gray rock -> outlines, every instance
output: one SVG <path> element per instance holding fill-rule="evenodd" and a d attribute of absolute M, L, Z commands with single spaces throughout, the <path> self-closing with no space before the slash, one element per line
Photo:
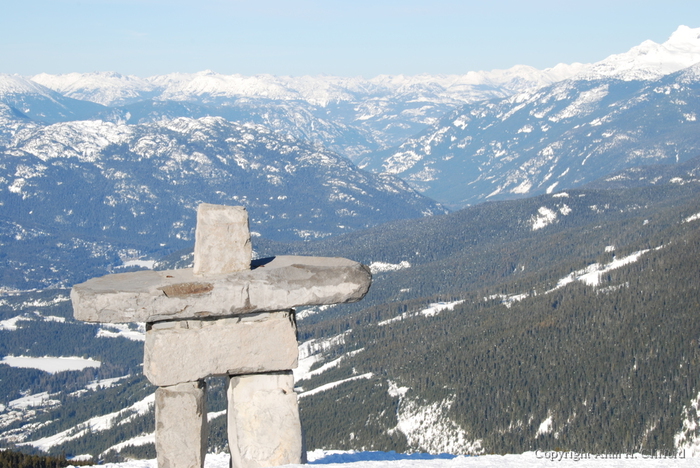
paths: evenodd
<path fill-rule="evenodd" d="M 71 292 L 75 319 L 92 322 L 148 322 L 230 316 L 254 312 L 282 310 L 304 305 L 319 305 L 359 301 L 367 292 L 371 283 L 371 273 L 367 267 L 349 259 L 330 257 L 278 256 L 268 263 L 251 270 L 226 274 L 195 276 L 192 269 L 123 273 L 94 278 L 74 286 Z"/>
<path fill-rule="evenodd" d="M 204 466 L 207 444 L 207 431 L 205 385 L 202 381 L 178 384 L 174 386 L 157 388 L 155 399 L 155 413 L 156 419 L 155 442 L 159 468 L 200 468 Z"/>
<path fill-rule="evenodd" d="M 206 400 L 203 378 L 213 375 L 229 375 L 228 434 L 232 468 L 256 468 L 306 462 L 292 368 L 297 367 L 298 353 L 293 307 L 305 305 L 321 305 L 358 301 L 366 295 L 371 283 L 371 272 L 365 265 L 342 258 L 280 256 L 250 269 L 252 252 L 246 208 L 203 204 L 198 207 L 194 269 L 145 271 L 104 276 L 73 286 L 71 293 L 75 319 L 94 322 L 147 322 L 144 356 L 144 374 L 158 389 L 156 393 L 156 446 L 159 468 L 203 468 L 207 442 Z"/>
<path fill-rule="evenodd" d="M 159 322 L 151 325 L 146 334 L 144 350 L 144 374 L 153 385 L 165 386 L 202 379 L 208 376 L 268 372 L 293 369 L 297 367 L 298 351 L 293 311 L 276 312 L 245 315 L 237 317 L 203 321 L 198 320 Z"/>
<path fill-rule="evenodd" d="M 241 206 L 230 206 L 207 204 L 200 204 L 198 208 L 195 238 L 194 261 L 193 275 L 206 275 L 226 273 L 250 269 L 252 254 L 252 247 L 250 238 L 248 214 L 245 208 Z"/>
<path fill-rule="evenodd" d="M 299 464 L 305 458 L 302 453 L 302 434 L 296 395 L 293 389 L 293 377 L 291 371 L 282 373 L 233 376 L 229 380 L 228 397 L 228 434 L 232 468 L 258 468 L 289 464 Z"/>

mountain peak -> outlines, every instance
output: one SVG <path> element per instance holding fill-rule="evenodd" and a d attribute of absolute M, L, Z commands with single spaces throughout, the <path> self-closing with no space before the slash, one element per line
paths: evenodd
<path fill-rule="evenodd" d="M 0 74 L 0 96 L 11 94 L 31 94 L 47 96 L 54 96 L 56 93 L 38 83 L 17 74 Z"/>
<path fill-rule="evenodd" d="M 601 61 L 593 64 L 577 78 L 590 80 L 609 77 L 628 81 L 635 80 L 652 80 L 688 67 L 700 62 L 700 28 L 691 28 L 681 24 L 663 45 L 649 40 L 643 42 L 624 53 L 612 55 Z"/>
<path fill-rule="evenodd" d="M 682 24 L 672 34 L 668 40 L 663 45 L 668 48 L 676 48 L 680 50 L 696 50 L 700 44 L 700 28 L 691 28 Z"/>

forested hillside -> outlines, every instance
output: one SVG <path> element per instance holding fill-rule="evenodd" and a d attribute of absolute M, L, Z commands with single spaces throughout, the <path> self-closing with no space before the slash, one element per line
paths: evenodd
<path fill-rule="evenodd" d="M 670 183 L 615 189 L 580 189 L 523 200 L 484 204 L 442 216 L 390 223 L 368 230 L 315 242 L 284 244 L 254 238 L 256 255 L 289 254 L 344 256 L 365 262 L 375 271 L 370 293 L 361 303 L 298 310 L 300 364 L 296 377 L 308 447 L 470 453 L 515 453 L 533 449 L 564 449 L 585 452 L 646 451 L 672 449 L 696 439 L 696 398 L 700 390 L 699 304 L 700 186 L 685 167 L 685 179 L 674 173 Z M 39 449 L 55 454 L 89 454 L 108 461 L 127 456 L 152 456 L 152 388 L 140 375 L 141 344 L 139 328 L 81 324 L 72 321 L 66 291 L 46 291 L 8 295 L 1 304 L 0 333 L 3 355 L 92 357 L 102 363 L 100 368 L 50 374 L 38 370 L 1 366 L 3 444 L 29 451 Z M 210 449 L 226 450 L 224 380 L 209 379 Z M 190 262 L 189 252 L 179 252 L 160 263 L 163 268 Z M 39 403 L 22 403 L 45 392 Z"/>
<path fill-rule="evenodd" d="M 491 205 L 493 220 L 497 211 L 508 213 L 512 224 L 496 239 L 475 240 L 478 249 L 464 239 L 445 256 L 452 261 L 419 264 L 390 275 L 376 275 L 374 297 L 385 296 L 370 307 L 328 320 L 302 320 L 303 339 L 334 336 L 338 342 L 311 369 L 343 357 L 333 368 L 299 383 L 306 392 L 327 383 L 353 379 L 333 389 L 301 399 L 311 447 L 424 449 L 441 450 L 457 446 L 463 450 L 508 453 L 537 449 L 557 449 L 599 453 L 668 450 L 695 438 L 693 403 L 700 390 L 699 310 L 700 204 L 697 188 L 665 186 L 612 192 L 569 192 L 566 202 L 572 212 L 563 220 L 535 230 L 518 229 L 516 220 L 549 197 Z M 442 285 L 433 295 L 400 300 L 407 290 L 434 282 Z M 427 439 L 427 428 L 409 430 L 408 421 L 442 427 L 442 438 Z M 331 436 L 356 419 L 352 439 Z M 448 220 L 489 210 L 487 205 L 446 216 Z M 582 199 L 589 207 L 582 217 L 575 215 Z M 430 237 L 424 230 L 413 239 L 425 243 Z M 430 304 L 450 304 L 436 313 Z M 444 239 L 454 235 L 445 222 Z M 488 232 L 487 221 L 477 224 Z"/>

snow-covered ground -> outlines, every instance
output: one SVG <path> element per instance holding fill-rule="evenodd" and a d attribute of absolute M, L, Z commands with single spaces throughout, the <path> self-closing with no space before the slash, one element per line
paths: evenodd
<path fill-rule="evenodd" d="M 56 373 L 65 371 L 82 370 L 89 367 L 100 367 L 102 362 L 79 357 L 52 357 L 48 356 L 40 357 L 14 356 L 5 356 L 0 363 L 8 365 L 12 367 L 25 368 L 32 368 L 41 370 L 50 373 Z"/>
<path fill-rule="evenodd" d="M 322 464 L 328 467 L 357 468 L 488 468 L 524 468 L 544 466 L 553 463 L 560 468 L 571 467 L 583 468 L 630 467 L 659 468 L 674 467 L 700 467 L 700 458 L 693 458 L 684 452 L 655 455 L 627 454 L 593 455 L 570 452 L 529 452 L 517 455 L 503 455 L 464 456 L 417 454 L 399 454 L 391 452 L 349 452 L 316 450 L 308 454 L 310 464 Z M 98 465 L 102 468 L 157 468 L 156 460 L 140 460 L 116 464 Z M 228 454 L 208 454 L 205 463 L 205 468 L 229 468 L 229 458 Z M 287 468 L 301 468 L 305 465 L 286 465 Z"/>

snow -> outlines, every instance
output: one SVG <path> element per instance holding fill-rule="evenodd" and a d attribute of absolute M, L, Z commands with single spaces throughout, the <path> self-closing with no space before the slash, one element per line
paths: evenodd
<path fill-rule="evenodd" d="M 53 435 L 35 441 L 25 442 L 17 445 L 29 445 L 41 450 L 46 451 L 59 444 L 82 437 L 91 432 L 101 432 L 116 426 L 128 423 L 136 417 L 147 413 L 153 405 L 155 401 L 155 393 L 154 393 L 122 410 L 104 415 L 94 417 L 76 426 Z"/>
<path fill-rule="evenodd" d="M 220 410 L 222 411 L 212 412 L 208 412 L 207 415 L 207 421 L 210 422 L 215 419 L 222 416 L 227 415 L 227 410 Z"/>
<path fill-rule="evenodd" d="M 369 266 L 371 273 L 374 274 L 392 271 L 397 271 L 403 269 L 410 268 L 411 266 L 409 262 L 404 260 L 397 264 L 393 264 L 382 262 L 372 262 Z"/>
<path fill-rule="evenodd" d="M 537 436 L 544 435 L 548 434 L 552 432 L 552 429 L 553 421 L 551 416 L 550 416 L 544 420 L 540 425 L 537 432 Z"/>
<path fill-rule="evenodd" d="M 308 391 L 298 393 L 298 398 L 302 398 L 323 392 L 339 386 L 345 383 L 357 380 L 366 379 L 370 379 L 375 375 L 371 372 L 369 373 L 363 374 L 325 384 Z"/>
<path fill-rule="evenodd" d="M 646 250 L 638 251 L 621 258 L 617 258 L 606 264 L 594 263 L 589 265 L 583 269 L 575 271 L 560 279 L 554 288 L 544 292 L 544 294 L 548 294 L 576 281 L 579 281 L 589 286 L 596 288 L 600 286 L 600 282 L 603 275 L 611 271 L 638 261 L 645 254 L 651 250 Z M 509 308 L 516 302 L 538 295 L 537 291 L 524 292 L 526 293 L 508 295 L 498 294 L 483 297 L 483 301 L 500 300 L 502 304 Z M 614 285 L 598 290 L 598 292 L 608 292 L 616 290 L 622 287 L 629 287 L 628 283 L 618 285 Z M 606 246 L 605 253 L 613 253 L 615 250 L 615 246 Z M 657 247 L 657 250 L 663 247 Z"/>
<path fill-rule="evenodd" d="M 32 368 L 41 370 L 52 374 L 65 371 L 71 371 L 82 370 L 89 367 L 100 368 L 101 362 L 96 360 L 77 357 L 51 357 L 47 356 L 41 357 L 11 356 L 5 356 L 0 363 L 19 368 Z"/>
<path fill-rule="evenodd" d="M 118 268 L 139 267 L 147 269 L 153 269 L 153 268 L 157 260 L 130 260 L 125 262 L 120 266 L 116 268 Z"/>
<path fill-rule="evenodd" d="M 624 53 L 612 55 L 603 60 L 592 65 L 576 78 L 589 79 L 597 79 L 607 77 L 613 77 L 625 80 L 651 80 L 683 69 L 700 62 L 700 28 L 692 29 L 686 26 L 679 26 L 666 42 L 659 44 L 652 41 L 646 41 Z"/>
<path fill-rule="evenodd" d="M 500 300 L 502 304 L 508 308 L 512 307 L 513 303 L 518 302 L 530 297 L 530 293 L 522 293 L 520 294 L 507 295 L 501 294 L 495 294 L 484 298 L 485 301 L 494 300 Z"/>
<path fill-rule="evenodd" d="M 107 450 L 105 452 L 112 450 L 119 452 L 123 449 L 128 446 L 140 446 L 148 444 L 155 443 L 155 433 L 150 433 L 148 434 L 144 434 L 137 436 L 115 445 L 111 447 Z"/>
<path fill-rule="evenodd" d="M 95 120 L 89 121 L 78 121 L 59 123 L 43 127 L 35 131 L 33 129 L 23 130 L 17 133 L 13 146 L 29 153 L 43 161 L 47 161 L 57 158 L 76 158 L 82 162 L 95 162 L 100 152 L 109 145 L 125 143 L 132 135 L 133 127 Z"/>
<path fill-rule="evenodd" d="M 633 253 L 620 259 L 616 259 L 609 263 L 604 265 L 597 263 L 592 264 L 585 268 L 571 273 L 565 277 L 559 280 L 556 287 L 547 292 L 551 292 L 567 285 L 575 281 L 580 281 L 587 285 L 595 287 L 599 285 L 602 275 L 611 271 L 635 262 L 643 255 L 649 251 L 648 249 Z"/>
<path fill-rule="evenodd" d="M 17 330 L 18 326 L 18 322 L 32 320 L 24 315 L 19 315 L 6 320 L 0 321 L 0 330 L 4 330 L 13 331 Z"/>
<path fill-rule="evenodd" d="M 464 300 L 458 300 L 453 302 L 445 303 L 446 302 L 433 303 L 427 308 L 420 311 L 418 314 L 427 317 L 431 317 L 436 315 L 443 311 L 448 310 L 454 310 L 454 307 L 464 302 Z"/>
<path fill-rule="evenodd" d="M 7 406 L 12 409 L 26 410 L 27 408 L 39 406 L 44 407 L 60 404 L 60 401 L 51 399 L 48 392 L 42 392 L 37 394 L 27 395 L 9 402 Z"/>
<path fill-rule="evenodd" d="M 29 94 L 40 95 L 52 99 L 52 91 L 38 83 L 32 81 L 24 77 L 14 74 L 0 74 L 0 96 L 10 94 Z"/>
<path fill-rule="evenodd" d="M 533 231 L 541 229 L 547 226 L 555 221 L 557 217 L 556 212 L 546 207 L 540 207 L 538 210 L 538 214 L 531 218 L 532 228 Z"/>
<path fill-rule="evenodd" d="M 97 333 L 95 337 L 112 338 L 125 338 L 134 341 L 145 341 L 145 324 L 141 323 L 139 324 L 137 329 L 130 328 L 129 324 L 123 324 L 103 323 Z"/>
<path fill-rule="evenodd" d="M 0 75 L 0 93 L 16 89 L 49 92 L 48 88 L 69 97 L 86 100 L 109 106 L 116 106 L 147 99 L 188 101 L 240 97 L 288 100 L 303 100 L 313 105 L 325 106 L 332 102 L 355 101 L 363 104 L 357 108 L 356 120 L 368 120 L 383 116 L 385 110 L 380 104 L 386 100 L 408 95 L 415 96 L 416 102 L 431 100 L 439 102 L 461 103 L 506 95 L 510 92 L 548 85 L 568 78 L 585 69 L 585 64 L 562 64 L 542 70 L 520 64 L 506 70 L 472 71 L 464 75 L 381 75 L 368 80 L 361 77 L 313 76 L 290 77 L 263 74 L 252 76 L 219 74 L 208 70 L 195 73 L 175 73 L 145 78 L 123 75 L 114 72 L 74 73 L 60 75 L 38 74 L 29 80 L 15 75 Z M 424 112 L 419 109 L 411 109 L 419 118 Z"/>
<path fill-rule="evenodd" d="M 686 223 L 698 220 L 700 219 L 700 213 L 697 213 L 693 215 L 686 218 L 685 218 L 683 222 Z M 1 321 L 0 324 L 2 323 Z"/>
<path fill-rule="evenodd" d="M 309 464 L 318 464 L 333 468 L 534 468 L 549 465 L 553 462 L 557 462 L 555 466 L 563 468 L 624 468 L 628 467 L 657 468 L 666 468 L 670 466 L 681 468 L 698 466 L 698 461 L 683 452 L 655 456 L 637 454 L 604 454 L 596 455 L 583 453 L 559 451 L 534 451 L 521 454 L 466 456 L 457 456 L 446 454 L 432 454 L 422 453 L 404 454 L 392 452 L 366 452 L 323 450 L 308 451 Z M 109 463 L 95 466 L 101 468 L 157 468 L 157 460 L 136 460 L 117 464 Z M 229 468 L 229 455 L 224 453 L 207 454 L 205 461 L 205 468 Z M 286 468 L 304 468 L 306 465 L 285 465 Z"/>
<path fill-rule="evenodd" d="M 133 76 L 126 76 L 113 72 L 97 72 L 95 73 L 71 73 L 60 75 L 51 75 L 44 73 L 31 77 L 32 81 L 59 92 L 64 95 L 71 98 L 90 101 L 109 106 L 122 105 L 143 100 L 156 88 L 146 80 Z"/>
<path fill-rule="evenodd" d="M 428 307 L 417 312 L 405 312 L 400 315 L 377 323 L 377 326 L 384 326 L 394 322 L 407 319 L 407 318 L 419 316 L 430 317 L 434 316 L 445 310 L 454 310 L 454 307 L 464 302 L 464 299 L 451 302 L 447 302 L 431 303 Z"/>
<path fill-rule="evenodd" d="M 344 344 L 347 336 L 352 330 L 349 330 L 344 333 L 323 339 L 313 339 L 300 344 L 298 347 L 299 351 L 298 365 L 293 371 L 295 381 L 299 381 L 318 374 L 317 370 L 311 372 L 311 368 L 315 363 L 323 360 L 323 354 L 331 349 Z M 361 351 L 357 349 L 354 353 Z M 346 356 L 353 354 L 347 353 Z M 325 370 L 331 367 L 327 367 Z"/>
<path fill-rule="evenodd" d="M 305 372 L 297 374 L 295 372 L 295 379 L 298 380 L 307 379 L 314 376 L 320 375 L 326 371 L 336 367 L 345 359 L 356 355 L 364 350 L 364 348 L 360 348 L 360 349 L 353 351 L 347 353 L 339 358 L 324 364 L 321 366 L 313 370 L 308 370 L 305 368 Z"/>
<path fill-rule="evenodd" d="M 545 207 L 539 207 L 537 215 L 534 215 L 530 218 L 531 228 L 534 231 L 541 229 L 555 222 L 557 218 L 557 212 L 552 209 Z M 564 203 L 561 203 L 556 207 L 560 215 L 567 216 L 573 211 L 569 206 Z"/>
<path fill-rule="evenodd" d="M 117 377 L 115 378 L 105 379 L 93 381 L 86 386 L 87 389 L 92 390 L 96 390 L 99 388 L 108 388 L 113 386 L 123 379 L 130 377 L 130 374 L 125 376 Z"/>
<path fill-rule="evenodd" d="M 464 430 L 447 416 L 454 401 L 447 399 L 439 402 L 427 403 L 420 399 L 407 398 L 408 389 L 397 387 L 395 383 L 389 382 L 388 394 L 399 399 L 396 412 L 397 424 L 394 429 L 388 430 L 389 434 L 398 431 L 404 434 L 410 446 L 415 447 L 422 451 L 437 453 L 442 452 L 472 454 L 473 455 L 482 453 L 481 440 L 472 440 Z"/>
<path fill-rule="evenodd" d="M 684 450 L 691 456 L 700 456 L 700 439 L 697 438 L 698 419 L 700 404 L 700 392 L 683 410 L 684 416 L 682 428 L 674 437 L 674 446 L 680 450 Z"/>
<path fill-rule="evenodd" d="M 550 117 L 549 120 L 556 122 L 560 120 L 567 119 L 577 116 L 587 115 L 588 114 L 596 109 L 595 104 L 604 98 L 608 93 L 608 85 L 606 84 L 593 89 L 581 92 L 578 98 L 570 104 L 563 110 L 555 116 Z"/>

